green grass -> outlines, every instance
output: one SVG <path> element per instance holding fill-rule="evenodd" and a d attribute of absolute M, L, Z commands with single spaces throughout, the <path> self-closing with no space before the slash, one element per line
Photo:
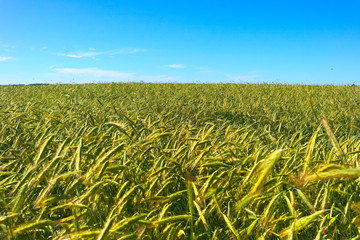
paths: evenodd
<path fill-rule="evenodd" d="M 43 86 L 0 86 L 0 239 L 329 239 L 360 239 L 360 86 L 333 86 L 202 84 L 126 84 L 51 85 Z"/>

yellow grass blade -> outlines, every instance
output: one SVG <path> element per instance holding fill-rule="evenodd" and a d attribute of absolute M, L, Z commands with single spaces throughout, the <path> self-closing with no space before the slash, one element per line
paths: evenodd
<path fill-rule="evenodd" d="M 237 231 L 231 222 L 226 215 L 222 213 L 222 215 L 226 223 L 226 224 L 233 234 L 234 234 L 235 238 L 239 240 L 240 238 L 240 237 Z"/>
<path fill-rule="evenodd" d="M 321 121 L 322 124 L 329 138 L 331 143 L 336 150 L 339 155 L 343 156 L 345 155 L 342 149 L 341 148 L 339 143 L 335 136 L 335 135 L 328 121 L 324 116 Z"/>
<path fill-rule="evenodd" d="M 329 179 L 350 179 L 358 177 L 360 177 L 360 168 L 345 168 L 341 166 L 337 165 L 329 165 L 328 164 L 329 168 L 324 167 L 320 169 L 313 174 L 307 175 L 304 176 L 304 179 L 305 183 L 309 183 L 317 181 L 321 181 Z"/>
<path fill-rule="evenodd" d="M 261 166 L 262 170 L 260 173 L 260 176 L 259 176 L 257 181 L 251 190 L 249 194 L 251 195 L 255 195 L 261 192 L 262 188 L 264 185 L 268 176 L 270 175 L 270 173 L 274 166 L 277 161 L 281 158 L 282 154 L 282 150 L 277 150 L 269 155 L 268 157 L 264 159 L 264 161 Z"/>
<path fill-rule="evenodd" d="M 287 236 L 289 236 L 293 233 L 296 233 L 302 230 L 312 223 L 314 223 L 320 215 L 321 216 L 324 212 L 325 214 L 325 210 L 320 210 L 308 216 L 295 220 L 295 222 L 294 226 L 291 226 L 285 229 L 281 232 L 281 237 L 283 238 Z"/>

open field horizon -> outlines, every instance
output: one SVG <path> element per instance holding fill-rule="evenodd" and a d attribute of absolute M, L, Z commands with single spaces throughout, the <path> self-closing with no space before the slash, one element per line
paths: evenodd
<path fill-rule="evenodd" d="M 118 84 L 138 84 L 171 85 L 271 85 L 294 86 L 349 86 L 353 87 L 360 86 L 354 82 L 355 83 L 340 83 L 336 84 L 326 83 L 321 84 L 317 83 L 288 83 L 266 82 L 260 82 L 256 83 L 248 82 L 204 82 L 174 82 L 170 81 L 164 82 L 142 81 L 125 81 L 119 82 L 113 81 L 103 82 L 99 82 L 69 83 L 58 82 L 58 83 L 37 82 L 31 83 L 26 83 L 4 84 L 0 84 L 0 86 L 30 86 L 53 85 L 95 85 Z"/>

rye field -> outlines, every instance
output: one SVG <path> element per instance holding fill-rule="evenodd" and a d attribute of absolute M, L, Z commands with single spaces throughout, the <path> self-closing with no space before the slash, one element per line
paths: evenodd
<path fill-rule="evenodd" d="M 0 239 L 251 239 L 360 239 L 360 86 L 317 86 L 258 84 L 167 84 L 123 83 L 117 84 L 57 85 L 35 86 L 0 86 Z"/>

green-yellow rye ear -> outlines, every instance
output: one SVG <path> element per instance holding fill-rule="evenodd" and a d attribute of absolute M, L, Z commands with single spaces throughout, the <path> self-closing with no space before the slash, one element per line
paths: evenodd
<path fill-rule="evenodd" d="M 264 159 L 262 164 L 261 169 L 262 169 L 259 174 L 258 179 L 252 188 L 249 194 L 251 195 L 255 195 L 261 192 L 261 191 L 263 187 L 266 182 L 267 178 L 270 174 L 276 162 L 281 158 L 283 150 L 279 149 L 281 150 L 277 150 Z"/>
<path fill-rule="evenodd" d="M 339 155 L 343 156 L 345 155 L 331 127 L 328 121 L 324 116 L 321 121 L 322 124 L 329 138 L 331 143 L 336 150 Z"/>

